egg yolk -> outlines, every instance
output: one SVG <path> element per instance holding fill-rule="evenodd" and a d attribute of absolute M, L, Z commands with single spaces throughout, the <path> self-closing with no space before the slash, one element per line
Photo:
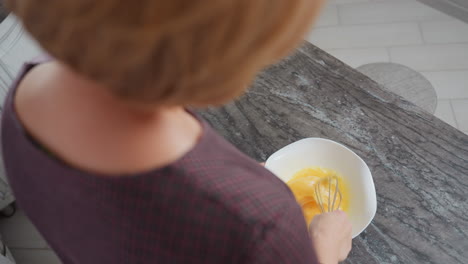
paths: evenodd
<path fill-rule="evenodd" d="M 315 187 L 318 181 L 329 176 L 337 176 L 339 192 L 341 193 L 341 202 L 337 208 L 339 196 L 337 195 L 335 203 L 335 209 L 343 210 L 347 212 L 349 206 L 348 187 L 345 181 L 335 171 L 328 169 L 317 167 L 307 168 L 301 170 L 294 174 L 292 178 L 286 183 L 293 193 L 298 203 L 301 207 L 307 224 L 310 223 L 314 216 L 321 213 L 321 209 L 318 202 L 315 191 Z M 320 190 L 320 197 L 325 211 L 328 211 L 329 202 L 331 208 L 334 197 L 336 185 L 335 182 L 329 185 L 328 181 L 322 181 L 319 186 Z"/>

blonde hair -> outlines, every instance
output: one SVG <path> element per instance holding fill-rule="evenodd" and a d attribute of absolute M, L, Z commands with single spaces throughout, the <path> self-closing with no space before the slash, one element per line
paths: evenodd
<path fill-rule="evenodd" d="M 159 105 L 191 105 L 202 106 L 223 103 L 241 94 L 260 69 L 285 55 L 299 43 L 322 4 L 322 0 L 149 0 L 132 1 L 110 0 L 11 0 L 8 6 L 21 18 L 26 28 L 47 52 L 79 73 L 108 87 L 112 93 L 125 100 L 140 104 Z"/>

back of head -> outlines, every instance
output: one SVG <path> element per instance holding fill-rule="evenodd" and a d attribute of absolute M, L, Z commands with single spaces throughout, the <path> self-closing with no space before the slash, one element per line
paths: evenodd
<path fill-rule="evenodd" d="M 322 0 L 149 0 L 131 1 L 109 0 L 11 0 L 8 5 L 22 20 L 26 28 L 45 50 L 75 71 L 106 86 L 112 93 L 126 101 L 143 105 L 191 105 L 202 106 L 223 103 L 242 93 L 258 70 L 285 55 L 299 43 L 317 13 Z"/>

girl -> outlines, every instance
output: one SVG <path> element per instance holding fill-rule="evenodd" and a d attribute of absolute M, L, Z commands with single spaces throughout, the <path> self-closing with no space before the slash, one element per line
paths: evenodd
<path fill-rule="evenodd" d="M 346 257 L 351 247 L 351 225 L 343 212 L 335 212 L 315 217 L 308 230 L 300 208 L 286 185 L 253 160 L 245 156 L 219 136 L 203 121 L 186 108 L 223 104 L 241 94 L 260 69 L 285 55 L 299 43 L 322 3 L 318 0 L 147 0 L 133 1 L 111 0 L 10 0 L 9 6 L 22 20 L 27 30 L 54 59 L 44 59 L 27 64 L 11 90 L 4 107 L 2 123 L 3 154 L 7 173 L 18 203 L 64 263 L 336 263 Z"/>

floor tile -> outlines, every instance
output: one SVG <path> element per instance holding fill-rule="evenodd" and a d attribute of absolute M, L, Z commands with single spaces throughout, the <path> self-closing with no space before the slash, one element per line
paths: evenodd
<path fill-rule="evenodd" d="M 383 23 L 430 20 L 438 20 L 451 19 L 451 17 L 423 4 L 416 1 L 407 1 L 395 0 L 393 1 L 386 1 L 357 3 L 350 5 L 340 5 L 338 8 L 338 13 L 343 24 L 362 24 Z"/>
<path fill-rule="evenodd" d="M 9 218 L 0 218 L 0 232 L 2 236 L 4 242 L 8 247 L 13 248 L 46 248 L 47 244 L 39 233 L 26 216 L 22 210 L 18 210 L 13 217 Z"/>
<path fill-rule="evenodd" d="M 426 43 L 449 43 L 468 42 L 468 24 L 458 20 L 454 20 L 448 21 L 436 21 L 422 22 L 421 27 L 423 35 L 423 38 Z"/>
<path fill-rule="evenodd" d="M 390 58 L 392 62 L 400 63 L 419 71 L 433 71 L 456 70 L 468 70 L 468 44 L 443 44 L 439 45 L 417 46 L 395 47 L 390 47 Z"/>
<path fill-rule="evenodd" d="M 438 100 L 438 104 L 434 115 L 439 118 L 443 121 L 452 126 L 456 128 L 456 122 L 455 120 L 453 111 L 449 100 Z"/>
<path fill-rule="evenodd" d="M 361 25 L 355 26 L 346 26 L 319 28 L 314 29 L 306 38 L 312 43 L 323 49 L 355 48 L 378 47 L 418 44 L 422 44 L 422 38 L 417 23 L 397 23 L 395 24 Z"/>
<path fill-rule="evenodd" d="M 429 72 L 421 72 L 431 83 L 434 87 L 437 93 L 439 99 L 447 99 L 468 98 L 468 70 L 464 71 L 451 71 Z"/>
<path fill-rule="evenodd" d="M 336 5 L 331 4 L 327 4 L 322 10 L 317 20 L 314 25 L 315 29 L 317 27 L 329 26 L 338 24 L 338 13 Z"/>
<path fill-rule="evenodd" d="M 7 68 L 15 75 L 25 61 L 44 53 L 35 40 L 33 40 L 23 27 L 17 18 L 13 15 L 9 15 L 0 25 L 0 59 L 3 65 L 8 66 L 3 68 Z"/>
<path fill-rule="evenodd" d="M 15 44 L 5 51 L 4 55 L 1 56 L 0 59 L 3 63 L 7 65 L 11 72 L 15 75 L 17 74 L 21 67 L 25 62 L 34 58 L 44 53 L 38 45 L 27 33 L 23 31 L 18 37 L 15 42 Z"/>
<path fill-rule="evenodd" d="M 384 48 L 367 48 L 365 49 L 335 49 L 325 50 L 325 51 L 354 68 L 365 64 L 377 62 L 388 62 L 389 58 L 387 50 Z"/>
<path fill-rule="evenodd" d="M 3 54 L 4 50 L 8 50 L 11 46 L 15 44 L 15 40 L 18 35 L 23 31 L 23 29 L 17 18 L 13 15 L 9 15 L 5 19 L 0 25 L 0 55 Z"/>
<path fill-rule="evenodd" d="M 10 86 L 13 81 L 15 77 L 15 75 L 10 68 L 10 67 L 0 60 L 0 101 L 3 102 Z"/>
<path fill-rule="evenodd" d="M 452 104 L 455 116 L 459 129 L 463 131 L 468 131 L 468 99 L 459 99 L 455 100 L 452 100 Z"/>
<path fill-rule="evenodd" d="M 62 263 L 56 255 L 52 250 L 44 249 L 13 249 L 11 250 L 17 264 L 58 264 Z"/>

